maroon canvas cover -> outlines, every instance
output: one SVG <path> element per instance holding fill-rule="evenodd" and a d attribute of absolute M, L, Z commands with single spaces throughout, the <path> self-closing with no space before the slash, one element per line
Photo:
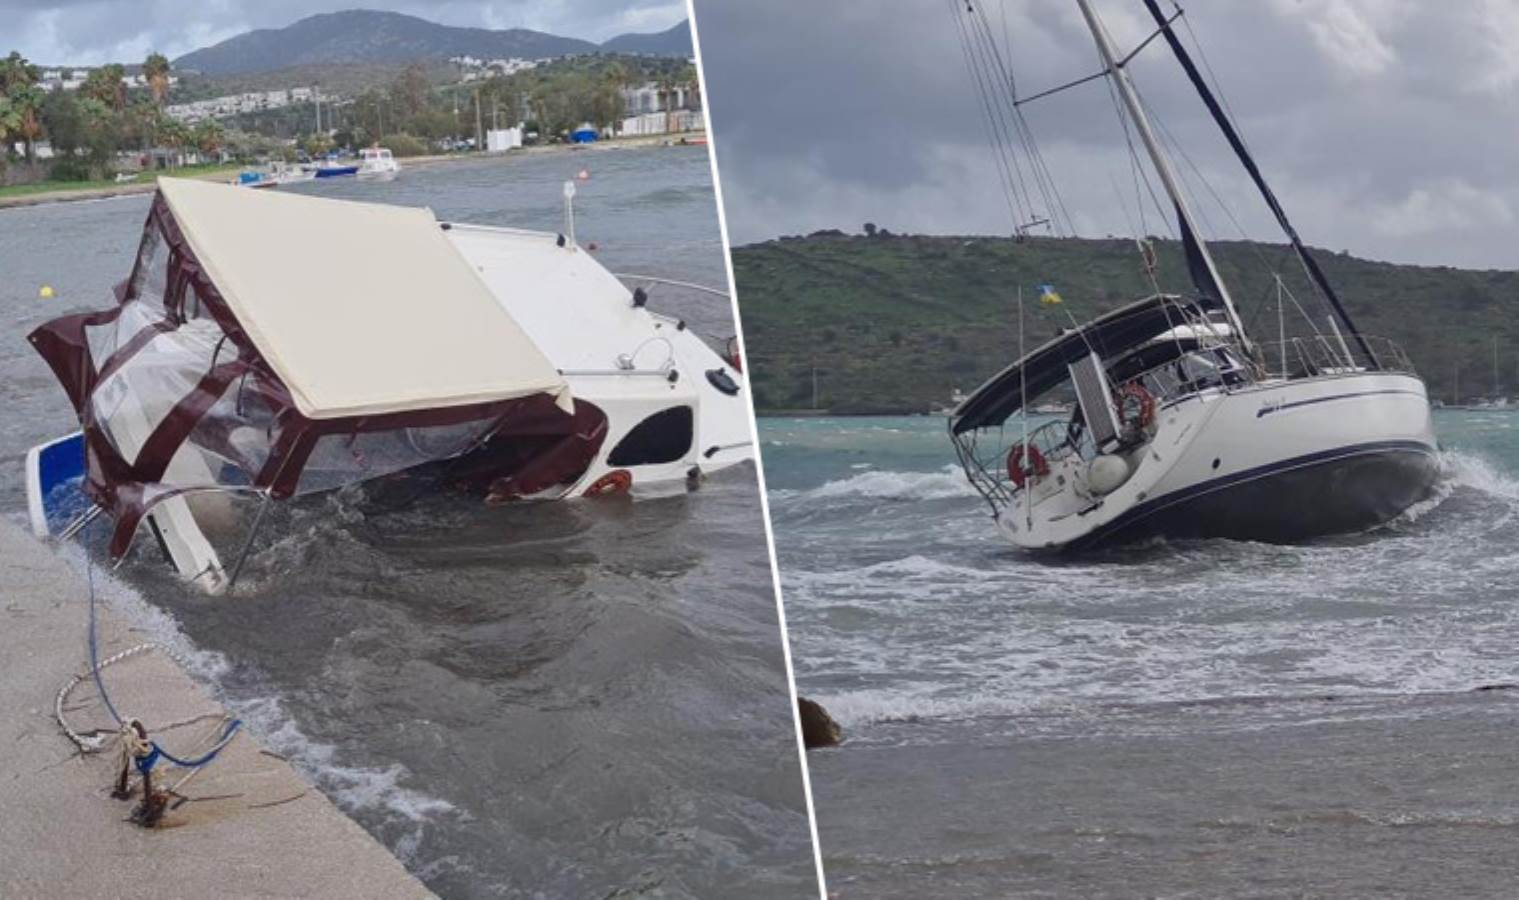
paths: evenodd
<path fill-rule="evenodd" d="M 573 480 L 589 466 L 606 435 L 606 415 L 592 404 L 579 402 L 574 415 L 564 412 L 549 395 L 387 414 L 315 420 L 302 415 L 196 258 L 162 194 L 155 193 L 130 277 L 115 288 L 115 304 L 107 309 L 52 318 L 31 332 L 28 340 L 53 371 L 78 415 L 86 450 L 86 493 L 117 522 L 109 548 L 113 557 L 124 555 L 143 516 L 165 498 L 203 489 L 254 490 L 279 498 L 364 480 L 441 458 L 472 457 L 468 470 L 496 496 L 527 496 Z M 206 483 L 189 483 L 170 474 L 179 453 L 192 453 L 214 471 Z M 122 430 L 111 428 L 114 415 L 144 419 L 150 428 L 132 452 L 117 446 Z M 321 459 L 320 475 L 307 470 L 315 452 Z M 334 339 L 334 353 L 342 353 L 341 334 Z M 139 408 L 123 412 L 122 402 L 135 403 Z"/>

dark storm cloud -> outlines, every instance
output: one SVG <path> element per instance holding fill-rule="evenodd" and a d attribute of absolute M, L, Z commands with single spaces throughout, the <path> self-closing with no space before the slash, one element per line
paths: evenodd
<path fill-rule="evenodd" d="M 1472 0 L 1459 5 L 1403 0 L 1217 0 L 1198 4 L 1186 15 L 1252 148 L 1300 229 L 1315 244 L 1384 259 L 1512 268 L 1519 265 L 1519 4 L 1511 0 Z M 983 117 L 960 51 L 952 16 L 964 13 L 964 0 L 882 4 L 817 3 L 812 0 L 695 0 L 730 233 L 737 243 L 828 227 L 857 228 L 865 220 L 910 231 L 1008 233 L 1012 223 L 992 163 Z M 1096 81 L 1026 108 L 1077 229 L 1088 235 L 1164 229 L 1152 209 L 1140 225 L 1122 132 L 1105 88 Z M 1277 239 L 1266 213 L 1162 43 L 1156 42 L 1139 58 L 1133 71 L 1147 102 L 1186 152 L 1178 166 L 1205 198 L 1199 171 L 1253 236 Z M 994 29 L 1005 34 L 1023 94 L 1096 70 L 1096 51 L 1072 0 L 987 0 L 986 11 Z M 1098 9 L 1120 46 L 1132 46 L 1148 34 L 1148 17 L 1138 0 L 1097 0 Z M 1238 236 L 1217 203 L 1199 203 L 1221 237 Z"/>
<path fill-rule="evenodd" d="M 440 3 L 349 0 L 266 0 L 256 3 L 215 0 L 191 4 L 173 0 L 0 0 L 0 21 L 5 23 L 0 53 L 17 48 L 34 61 L 57 65 L 139 61 L 151 50 L 158 49 L 172 58 L 254 28 L 279 28 L 312 14 L 356 8 L 384 9 L 411 14 L 449 25 L 496 28 L 524 27 L 597 42 L 627 31 L 662 31 L 685 17 L 686 5 L 682 0 L 449 0 Z"/>

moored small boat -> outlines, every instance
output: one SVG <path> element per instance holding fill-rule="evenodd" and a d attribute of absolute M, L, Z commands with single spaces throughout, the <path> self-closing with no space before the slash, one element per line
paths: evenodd
<path fill-rule="evenodd" d="M 376 147 L 370 147 L 362 149 L 359 167 L 356 174 L 360 180 L 392 181 L 396 178 L 400 170 L 399 165 L 388 148 Z"/>

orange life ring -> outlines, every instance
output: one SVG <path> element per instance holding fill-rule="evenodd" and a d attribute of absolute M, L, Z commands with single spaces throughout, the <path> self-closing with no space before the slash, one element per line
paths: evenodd
<path fill-rule="evenodd" d="M 617 469 L 608 472 L 591 484 L 582 494 L 586 497 L 598 497 L 629 492 L 633 479 L 631 473 L 625 469 Z"/>
<path fill-rule="evenodd" d="M 1027 453 L 1028 461 L 1034 475 L 1040 478 L 1048 476 L 1050 471 L 1047 461 L 1037 446 L 1028 445 L 1026 449 L 1024 444 L 1020 443 L 1013 446 L 1009 452 L 1007 460 L 1008 475 L 1017 489 L 1023 488 L 1028 478 L 1023 465 L 1025 453 Z"/>
<path fill-rule="evenodd" d="M 1155 399 L 1138 381 L 1130 381 L 1114 392 L 1120 427 L 1126 430 L 1132 425 L 1137 425 L 1138 430 L 1148 430 L 1154 422 L 1156 410 Z M 1136 402 L 1131 419 L 1129 400 Z"/>

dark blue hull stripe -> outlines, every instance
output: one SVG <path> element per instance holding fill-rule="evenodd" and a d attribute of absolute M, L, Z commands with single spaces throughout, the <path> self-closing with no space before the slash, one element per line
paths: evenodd
<path fill-rule="evenodd" d="M 1391 440 L 1350 445 L 1274 462 L 1190 486 L 1141 503 L 1111 522 L 1068 544 L 1065 549 L 1085 549 L 1108 541 L 1119 533 L 1128 530 L 1155 515 L 1178 505 L 1198 500 L 1206 495 L 1291 472 L 1359 458 L 1410 456 L 1422 458 L 1410 461 L 1410 483 L 1399 486 L 1415 500 L 1427 494 L 1438 471 L 1437 452 L 1433 446 L 1419 441 Z M 1151 533 L 1142 529 L 1135 536 Z"/>
<path fill-rule="evenodd" d="M 1406 394 L 1423 397 L 1419 392 L 1395 389 L 1382 389 L 1369 391 L 1331 395 L 1264 407 L 1257 412 L 1257 419 L 1269 414 L 1294 408 L 1332 401 L 1375 395 Z"/>

